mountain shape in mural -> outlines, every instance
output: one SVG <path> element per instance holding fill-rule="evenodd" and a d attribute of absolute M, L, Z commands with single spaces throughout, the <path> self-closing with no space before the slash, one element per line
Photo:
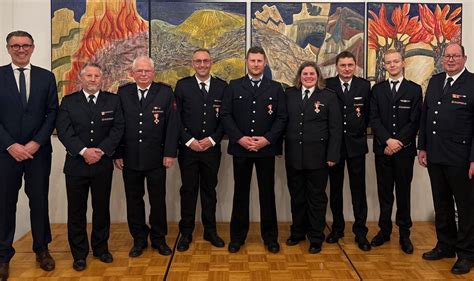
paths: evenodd
<path fill-rule="evenodd" d="M 269 6 L 265 4 L 262 8 L 262 12 L 258 11 L 255 13 L 255 17 L 252 21 L 253 26 L 257 28 L 265 26 L 267 28 L 274 30 L 283 34 L 286 32 L 286 25 L 278 9 L 275 5 Z"/>

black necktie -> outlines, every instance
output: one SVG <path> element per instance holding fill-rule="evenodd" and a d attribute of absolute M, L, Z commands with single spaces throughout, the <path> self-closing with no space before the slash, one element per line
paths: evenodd
<path fill-rule="evenodd" d="M 345 82 L 344 84 L 343 82 L 344 90 L 343 91 L 344 95 L 348 94 L 349 90 L 349 83 Z"/>
<path fill-rule="evenodd" d="M 19 78 L 19 91 L 23 107 L 24 109 L 27 105 L 27 101 L 26 88 L 26 81 L 24 71 L 27 69 L 21 67 L 17 69 L 20 73 Z"/>
<path fill-rule="evenodd" d="M 201 87 L 200 90 L 201 90 L 203 97 L 207 97 L 208 92 L 207 91 L 205 87 L 207 85 L 203 82 L 200 83 Z"/>
<path fill-rule="evenodd" d="M 253 84 L 252 84 L 254 89 L 256 89 L 254 90 L 258 89 L 258 85 L 261 80 L 260 79 L 258 80 L 251 80 Z"/>
<path fill-rule="evenodd" d="M 91 110 L 92 110 L 95 104 L 94 101 L 94 96 L 93 94 L 89 94 L 88 99 L 89 106 Z"/>
<path fill-rule="evenodd" d="M 448 92 L 451 87 L 451 86 L 453 79 L 452 77 L 448 77 L 445 85 L 443 89 L 443 95 L 447 93 L 448 93 Z"/>
<path fill-rule="evenodd" d="M 397 80 L 393 80 L 395 81 L 391 81 L 392 85 L 391 91 L 392 93 L 392 97 L 395 97 L 397 93 L 396 85 L 400 82 Z"/>
<path fill-rule="evenodd" d="M 145 94 L 147 91 L 147 89 L 139 89 L 140 94 L 139 97 L 140 105 L 143 106 L 145 99 Z"/>
<path fill-rule="evenodd" d="M 304 91 L 304 96 L 302 102 L 303 102 L 303 106 L 305 105 L 308 100 L 309 97 L 308 96 L 310 91 L 307 89 Z"/>

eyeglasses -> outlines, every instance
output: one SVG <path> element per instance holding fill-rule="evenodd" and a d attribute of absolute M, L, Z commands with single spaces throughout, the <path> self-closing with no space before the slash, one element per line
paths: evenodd
<path fill-rule="evenodd" d="M 17 51 L 21 49 L 19 48 L 21 48 L 26 51 L 27 51 L 34 46 L 31 44 L 26 44 L 22 45 L 14 44 L 15 45 L 10 45 L 9 47 L 14 50 Z"/>
<path fill-rule="evenodd" d="M 194 60 L 192 62 L 197 65 L 203 64 L 205 65 L 209 65 L 211 62 L 211 60 L 207 59 L 202 60 L 198 59 Z"/>
<path fill-rule="evenodd" d="M 460 59 L 464 56 L 458 54 L 456 55 L 445 55 L 443 56 L 444 60 L 448 61 L 452 59 L 453 60 L 455 61 Z"/>
<path fill-rule="evenodd" d="M 150 74 L 154 71 L 152 70 L 135 70 L 132 72 L 139 74 Z"/>

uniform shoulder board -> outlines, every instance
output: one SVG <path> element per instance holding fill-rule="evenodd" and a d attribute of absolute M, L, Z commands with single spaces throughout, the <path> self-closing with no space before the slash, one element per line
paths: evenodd
<path fill-rule="evenodd" d="M 124 84 L 119 86 L 119 89 L 122 88 L 126 87 L 130 85 L 134 84 L 134 82 L 128 82 Z"/>
<path fill-rule="evenodd" d="M 211 76 L 214 78 L 223 82 L 227 83 L 225 80 L 217 76 Z"/>
<path fill-rule="evenodd" d="M 445 72 L 442 72 L 432 75 L 434 78 L 436 76 L 445 75 Z"/>
<path fill-rule="evenodd" d="M 288 87 L 284 89 L 286 91 L 296 89 L 298 89 L 294 86 L 288 86 Z"/>
<path fill-rule="evenodd" d="M 187 76 L 185 77 L 184 77 L 178 80 L 177 82 L 187 80 L 193 78 L 193 76 Z M 165 84 L 164 82 L 163 84 Z"/>
<path fill-rule="evenodd" d="M 336 92 L 332 89 L 328 87 L 327 87 L 324 89 L 332 93 L 334 93 Z"/>
<path fill-rule="evenodd" d="M 169 84 L 162 82 L 157 82 L 158 85 L 172 88 L 173 87 Z"/>

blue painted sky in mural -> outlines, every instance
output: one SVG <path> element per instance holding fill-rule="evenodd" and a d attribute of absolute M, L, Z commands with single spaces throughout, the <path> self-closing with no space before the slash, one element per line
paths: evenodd
<path fill-rule="evenodd" d="M 293 15 L 299 13 L 301 10 L 301 5 L 303 2 L 290 3 L 276 2 L 256 2 L 252 4 L 252 18 L 256 11 L 261 11 L 263 5 L 271 6 L 276 5 L 283 19 L 286 24 L 293 24 Z M 365 12 L 365 6 L 363 2 L 359 3 L 331 3 L 330 14 L 334 13 L 338 7 L 349 7 L 360 15 L 364 16 Z"/>
<path fill-rule="evenodd" d="M 51 0 L 51 19 L 53 16 L 55 11 L 62 8 L 67 8 L 74 11 L 74 19 L 78 22 L 80 21 L 80 17 L 85 13 L 86 5 L 86 0 Z M 149 17 L 148 13 L 149 5 L 149 0 L 136 0 L 138 12 L 142 18 L 148 21 Z M 105 1 L 107 0 L 102 0 Z"/>
<path fill-rule="evenodd" d="M 228 3 L 218 2 L 210 2 L 188 1 L 184 2 L 176 1 L 171 2 L 167 1 L 163 1 L 151 0 L 151 15 L 152 19 L 159 19 L 168 23 L 175 25 L 179 25 L 193 13 L 193 12 L 197 10 L 210 8 L 211 9 L 216 9 L 228 12 L 236 13 L 241 14 L 245 16 L 246 10 L 246 4 L 241 2 Z"/>

